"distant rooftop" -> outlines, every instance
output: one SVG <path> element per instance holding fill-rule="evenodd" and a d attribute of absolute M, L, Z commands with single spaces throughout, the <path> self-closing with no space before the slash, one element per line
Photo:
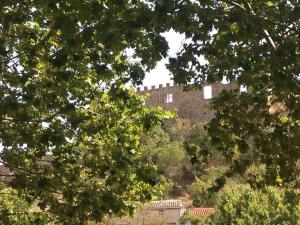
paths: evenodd
<path fill-rule="evenodd" d="M 149 203 L 144 206 L 145 209 L 163 209 L 182 208 L 182 201 L 180 200 L 161 200 L 159 201 L 153 201 Z"/>
<path fill-rule="evenodd" d="M 215 211 L 215 209 L 213 208 L 192 208 L 188 210 L 187 209 L 187 214 L 193 216 L 200 217 L 205 216 L 209 216 L 209 215 L 214 213 Z"/>

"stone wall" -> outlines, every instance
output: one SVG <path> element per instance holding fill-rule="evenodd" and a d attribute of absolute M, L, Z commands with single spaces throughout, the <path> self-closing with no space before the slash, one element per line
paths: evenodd
<path fill-rule="evenodd" d="M 173 209 L 144 209 L 139 211 L 132 217 L 128 216 L 119 218 L 115 217 L 111 218 L 109 222 L 108 221 L 108 225 L 179 225 L 179 222 L 180 218 L 183 214 L 183 209 L 181 208 L 175 208 Z"/>
<path fill-rule="evenodd" d="M 209 108 L 208 104 L 210 99 L 204 99 L 204 92 L 205 86 L 200 90 L 187 91 L 183 91 L 183 87 L 175 85 L 170 85 L 168 82 L 165 86 L 161 85 L 157 86 L 152 86 L 151 88 L 145 87 L 143 89 L 139 88 L 136 91 L 142 95 L 149 95 L 145 102 L 145 106 L 159 106 L 166 110 L 176 111 L 179 117 L 183 119 L 189 119 L 192 123 L 199 122 L 207 122 L 211 120 L 214 115 L 213 111 Z M 222 90 L 226 90 L 233 89 L 236 85 L 230 84 L 215 83 L 215 84 L 210 85 L 212 90 L 212 97 L 217 96 Z M 170 103 L 170 98 L 172 100 Z M 169 96 L 172 95 L 172 98 Z"/>

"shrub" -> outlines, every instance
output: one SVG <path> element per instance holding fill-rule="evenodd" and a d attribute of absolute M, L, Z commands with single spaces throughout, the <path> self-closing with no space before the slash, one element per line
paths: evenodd
<path fill-rule="evenodd" d="M 220 225 L 261 225 L 300 225 L 300 189 L 295 190 L 286 188 L 272 187 L 267 187 L 263 189 L 257 190 L 252 189 L 249 185 L 234 185 L 236 186 L 226 188 L 222 195 L 218 204 L 218 209 L 216 213 L 212 215 L 209 224 Z"/>

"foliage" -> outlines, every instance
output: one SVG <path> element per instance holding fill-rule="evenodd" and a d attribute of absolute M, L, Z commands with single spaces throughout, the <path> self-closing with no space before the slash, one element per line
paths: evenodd
<path fill-rule="evenodd" d="M 218 153 L 214 152 L 214 149 L 211 143 L 211 139 L 206 130 L 205 129 L 204 124 L 200 123 L 193 125 L 188 134 L 186 138 L 184 143 L 186 151 L 188 152 L 191 157 L 191 162 L 194 163 L 207 163 L 212 157 L 212 156 L 217 154 Z M 216 153 L 216 154 L 213 154 L 213 152 Z"/>
<path fill-rule="evenodd" d="M 144 162 L 152 163 L 152 164 L 157 166 L 158 172 L 162 175 L 168 180 L 172 179 L 173 186 L 176 186 L 174 182 L 176 182 L 180 185 L 183 185 L 187 182 L 189 182 L 189 180 L 194 171 L 194 166 L 190 164 L 190 160 L 188 155 L 183 147 L 182 142 L 178 140 L 172 140 L 169 133 L 165 129 L 165 123 L 161 126 L 154 127 L 151 131 L 142 135 L 141 145 L 142 151 L 142 158 Z"/>
<path fill-rule="evenodd" d="M 217 192 L 214 191 L 213 188 L 216 184 L 216 180 L 224 175 L 226 168 L 219 166 L 217 167 L 213 167 L 207 168 L 204 172 L 204 174 L 198 178 L 190 185 L 189 184 L 188 190 L 193 200 L 193 206 L 195 207 L 212 206 L 216 204 L 217 196 Z"/>
<path fill-rule="evenodd" d="M 208 218 L 206 217 L 197 217 L 189 215 L 183 215 L 180 219 L 180 223 L 181 225 L 185 225 L 188 221 L 190 221 L 192 225 L 206 225 L 208 220 Z"/>
<path fill-rule="evenodd" d="M 180 175 L 180 171 L 183 166 L 183 164 L 185 157 L 185 152 L 180 142 L 174 141 L 172 141 L 167 145 L 159 150 L 158 155 L 158 160 L 157 164 L 158 166 L 158 170 L 162 172 L 168 177 L 173 177 L 176 175 Z"/>
<path fill-rule="evenodd" d="M 251 186 L 256 188 L 260 188 L 264 187 L 266 171 L 266 166 L 263 164 L 259 165 L 250 165 L 247 169 L 245 173 L 245 177 L 247 181 Z"/>
<path fill-rule="evenodd" d="M 138 1 L 97 1 L 72 0 L 60 1 L 53 0 L 33 1 L 0 1 L 0 142 L 3 147 L 0 157 L 1 163 L 10 168 L 16 179 L 7 184 L 19 193 L 23 194 L 30 204 L 36 202 L 42 211 L 51 213 L 56 223 L 69 224 L 84 224 L 88 220 L 101 220 L 106 214 L 118 214 L 132 213 L 137 202 L 149 201 L 155 192 L 158 179 L 154 166 L 140 161 L 140 134 L 156 125 L 164 118 L 161 110 L 145 109 L 140 98 L 131 90 L 125 88 L 124 83 L 140 84 L 145 72 L 155 67 L 157 61 L 166 55 L 169 46 L 160 34 L 161 29 L 153 25 L 159 13 L 153 10 L 155 6 L 152 2 Z M 127 53 L 128 49 L 134 50 L 131 61 Z"/>
<path fill-rule="evenodd" d="M 165 146 L 170 142 L 170 138 L 168 133 L 160 126 L 155 126 L 148 132 L 143 133 L 141 137 L 141 141 L 142 155 L 143 160 L 147 162 L 156 162 L 159 149 Z"/>
<path fill-rule="evenodd" d="M 140 98 L 131 90 L 125 88 L 124 83 L 141 84 L 145 72 L 155 67 L 155 63 L 167 55 L 168 45 L 161 33 L 171 28 L 186 35 L 189 40 L 175 59 L 171 57 L 169 67 L 176 83 L 200 85 L 220 81 L 224 78 L 238 85 L 247 85 L 247 92 L 240 93 L 238 89 L 222 93 L 211 102 L 217 116 L 209 123 L 209 132 L 215 145 L 233 164 L 232 169 L 243 174 L 253 162 L 266 167 L 263 179 L 265 183 L 275 185 L 298 185 L 299 175 L 297 168 L 300 156 L 299 65 L 299 0 L 283 1 L 279 0 L 265 1 L 196 1 L 192 0 L 176 1 L 165 0 L 159 1 L 90 1 L 54 0 L 32 1 L 0 1 L 0 142 L 3 147 L 0 156 L 1 163 L 10 168 L 16 176 L 11 185 L 13 193 L 24 195 L 30 205 L 37 201 L 40 209 L 51 214 L 57 223 L 84 224 L 88 220 L 101 220 L 105 215 L 113 213 L 120 215 L 133 211 L 137 202 L 147 201 L 153 196 L 158 179 L 153 163 L 145 163 L 141 160 L 140 135 L 160 123 L 164 116 L 159 110 L 145 109 Z M 171 176 L 186 158 L 180 143 L 176 141 L 169 143 L 157 152 L 159 168 Z M 201 148 L 191 141 L 189 146 L 195 160 Z M 254 158 L 242 157 L 250 150 Z M 132 61 L 127 55 L 127 50 L 133 50 Z M 51 155 L 51 160 L 44 159 L 47 154 Z M 259 186 L 262 181 L 259 175 Z"/>
<path fill-rule="evenodd" d="M 113 213 L 118 214 L 133 210 L 136 203 L 150 200 L 158 180 L 154 166 L 142 163 L 139 153 L 139 135 L 145 122 L 143 116 L 154 115 L 139 105 L 139 99 L 134 97 L 132 92 L 126 102 L 120 102 L 113 99 L 113 95 L 117 94 L 116 89 L 114 94 L 107 93 L 102 95 L 93 108 L 92 113 L 82 111 L 85 118 L 77 127 L 76 132 L 72 136 L 72 141 L 60 139 L 61 143 L 56 143 L 50 147 L 52 154 L 51 166 L 38 163 L 44 160 L 38 160 L 39 153 L 38 149 L 27 148 L 25 153 L 4 149 L 3 158 L 13 170 L 17 177 L 12 182 L 13 187 L 19 190 L 24 190 L 29 198 L 38 199 L 38 206 L 43 210 L 49 211 L 59 219 L 66 218 L 73 223 L 80 223 L 86 218 L 99 219 L 106 213 Z M 63 137 L 64 133 L 59 136 L 54 136 L 56 129 L 50 125 L 49 128 L 41 128 L 41 132 L 48 134 L 44 138 L 51 143 L 55 137 Z M 124 107 L 128 107 L 127 111 L 123 111 Z M 56 126 L 61 122 L 55 121 Z M 18 167 L 11 167 L 17 163 Z"/>
<path fill-rule="evenodd" d="M 169 122 L 168 126 L 166 126 L 171 139 L 172 140 L 176 140 L 182 142 L 185 140 L 191 128 L 191 122 L 187 119 L 176 118 L 175 120 Z"/>
<path fill-rule="evenodd" d="M 217 147 L 233 164 L 232 170 L 243 174 L 248 166 L 254 161 L 266 165 L 265 184 L 277 185 L 280 179 L 284 185 L 292 182 L 300 175 L 295 172 L 297 161 L 300 157 L 300 106 L 300 83 L 299 79 L 300 69 L 299 34 L 300 4 L 297 0 L 287 1 L 276 0 L 266 1 L 247 1 L 243 0 L 231 1 L 221 1 L 217 0 L 205 1 L 185 0 L 187 1 L 167 1 L 170 10 L 174 11 L 169 22 L 174 30 L 185 34 L 187 39 L 178 55 L 169 60 L 169 68 L 173 74 L 176 83 L 197 87 L 209 83 L 220 82 L 225 79 L 237 86 L 232 91 L 224 91 L 210 102 L 217 116 L 209 124 L 209 132 L 212 137 L 212 141 Z M 254 159 L 238 157 L 248 151 L 253 146 Z M 247 87 L 247 92 L 240 92 L 238 87 L 242 85 Z"/>
<path fill-rule="evenodd" d="M 225 224 L 240 225 L 238 224 L 249 225 L 262 225 L 285 224 L 300 224 L 300 194 L 299 189 L 288 189 L 273 187 L 267 187 L 261 190 L 257 190 L 251 189 L 249 185 L 236 185 L 228 188 L 218 204 L 218 210 L 211 218 L 210 224 L 218 225 Z"/>
<path fill-rule="evenodd" d="M 300 187 L 300 175 L 298 175 L 295 180 L 294 180 L 288 185 L 291 187 Z M 296 166 L 296 174 L 300 174 L 300 160 L 298 160 Z"/>
<path fill-rule="evenodd" d="M 159 189 L 160 191 L 160 195 L 157 197 L 160 198 L 167 199 L 172 198 L 172 195 L 174 191 L 174 187 L 176 187 L 176 186 L 175 182 L 171 179 L 164 177 L 166 176 L 161 175 L 160 180 L 160 185 Z"/>
<path fill-rule="evenodd" d="M 40 211 L 30 210 L 31 205 L 24 199 L 24 196 L 20 196 L 16 191 L 10 188 L 5 187 L 1 182 L 0 184 L 1 191 L 0 194 L 1 195 L 0 202 L 0 213 L 1 218 L 0 223 L 2 225 L 29 225 L 33 224 L 44 225 L 51 225 L 49 215 L 44 214 Z"/>
<path fill-rule="evenodd" d="M 226 180 L 225 178 L 225 174 L 228 169 L 228 164 L 223 156 L 215 148 L 211 143 L 211 139 L 207 132 L 205 124 L 200 123 L 194 124 L 190 130 L 184 143 L 185 148 L 187 152 L 191 158 L 191 162 L 195 164 L 196 171 L 195 175 L 197 176 L 196 180 L 188 187 L 188 191 L 193 199 L 193 206 L 197 207 L 202 206 L 210 206 L 215 204 L 217 193 L 220 189 L 221 184 L 225 184 Z"/>

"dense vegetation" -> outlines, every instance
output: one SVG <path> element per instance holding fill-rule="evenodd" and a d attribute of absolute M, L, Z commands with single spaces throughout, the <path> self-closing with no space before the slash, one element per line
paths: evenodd
<path fill-rule="evenodd" d="M 300 19 L 300 4 L 298 0 L 287 1 L 277 0 L 267 1 L 253 0 L 221 1 L 217 0 L 199 1 L 186 0 L 188 1 L 162 1 L 170 3 L 167 8 L 174 11 L 172 23 L 174 30 L 185 34 L 188 40 L 176 57 L 170 59 L 169 68 L 173 74 L 175 82 L 188 86 L 192 84 L 196 87 L 202 84 L 222 81 L 224 79 L 247 87 L 247 92 L 240 93 L 239 89 L 222 93 L 212 101 L 212 106 L 216 111 L 216 118 L 209 123 L 209 133 L 215 146 L 227 158 L 233 162 L 231 168 L 227 175 L 236 172 L 243 174 L 251 164 L 263 164 L 266 168 L 263 182 L 269 185 L 287 184 L 292 183 L 299 177 L 298 166 L 300 155 L 300 98 L 300 83 L 299 79 L 300 69 L 299 39 Z M 246 153 L 250 157 L 240 157 Z"/>
<path fill-rule="evenodd" d="M 300 3 L 296 0 L 238 0 L 234 1 L 204 0 L 134 0 L 130 1 L 82 0 L 7 0 L 0 3 L 0 163 L 10 169 L 11 174 L 1 174 L 5 182 L 0 188 L 0 216 L 1 224 L 46 224 L 50 221 L 59 224 L 85 224 L 89 220 L 99 221 L 111 214 L 122 215 L 133 212 L 137 205 L 147 201 L 160 194 L 158 189 L 164 190 L 163 195 L 175 196 L 184 191 L 189 192 L 195 206 L 208 205 L 220 205 L 213 224 L 243 224 L 247 221 L 271 223 L 293 224 L 299 217 L 298 192 L 300 184 L 300 85 L 299 81 L 300 67 Z M 178 121 L 174 123 L 162 123 L 165 113 L 158 109 L 148 109 L 143 106 L 141 98 L 131 89 L 125 88 L 125 84 L 140 85 L 146 72 L 154 68 L 157 62 L 167 56 L 168 44 L 162 34 L 171 29 L 185 35 L 187 39 L 176 56 L 169 59 L 168 67 L 176 83 L 184 85 L 188 88 L 201 88 L 201 84 L 217 82 L 224 79 L 247 87 L 247 93 L 237 90 L 225 91 L 211 101 L 216 117 L 208 124 L 191 125 L 188 121 Z M 226 195 L 226 190 L 237 183 L 247 185 Z M 249 206 L 243 203 L 250 197 L 254 205 L 263 202 L 267 208 Z M 273 216 L 277 208 L 281 209 L 285 218 Z"/>
<path fill-rule="evenodd" d="M 138 203 L 150 200 L 157 190 L 158 177 L 153 165 L 143 163 L 140 159 L 140 134 L 160 122 L 164 116 L 159 110 L 144 109 L 141 100 L 134 91 L 125 88 L 125 83 L 140 84 L 146 70 L 151 69 L 167 52 L 167 44 L 160 34 L 160 30 L 150 24 L 156 13 L 151 10 L 152 6 L 144 1 L 65 1 L 47 0 L 43 1 L 21 0 L 0 1 L 0 139 L 1 147 L 0 162 L 10 169 L 15 176 L 12 182 L 6 183 L 30 205 L 37 204 L 37 209 L 50 214 L 53 221 L 64 224 L 83 224 L 90 220 L 100 221 L 105 215 L 132 213 Z M 135 51 L 134 56 L 141 58 L 139 62 L 131 62 L 125 52 L 130 48 Z M 2 173 L 1 177 L 11 177 Z M 7 191 L 1 188 L 1 193 Z M 18 212 L 12 212 L 12 217 Z M 50 159 L 44 156 L 51 155 Z"/>
<path fill-rule="evenodd" d="M 192 125 L 188 120 L 176 119 L 168 123 L 161 127 L 156 127 L 149 133 L 142 138 L 142 157 L 145 162 L 156 164 L 158 172 L 162 177 L 162 185 L 166 185 L 162 194 L 163 198 L 171 197 L 175 198 L 181 195 L 186 194 L 190 195 L 193 200 L 194 207 L 205 206 L 215 206 L 217 198 L 216 195 L 219 189 L 217 183 L 219 179 L 225 179 L 225 173 L 228 169 L 230 164 L 226 160 L 213 146 L 206 130 L 204 124 L 200 123 Z M 226 181 L 228 183 L 242 183 L 247 181 L 237 174 Z M 197 152 L 197 158 L 195 158 L 195 152 Z"/>
<path fill-rule="evenodd" d="M 217 225 L 225 224 L 248 225 L 263 225 L 286 224 L 291 224 L 300 225 L 300 195 L 299 190 L 291 189 L 285 189 L 273 187 L 269 187 L 259 190 L 253 190 L 249 185 L 237 185 L 227 189 L 225 193 L 222 197 L 219 204 L 217 213 L 211 217 L 211 220 L 206 224 Z"/>

